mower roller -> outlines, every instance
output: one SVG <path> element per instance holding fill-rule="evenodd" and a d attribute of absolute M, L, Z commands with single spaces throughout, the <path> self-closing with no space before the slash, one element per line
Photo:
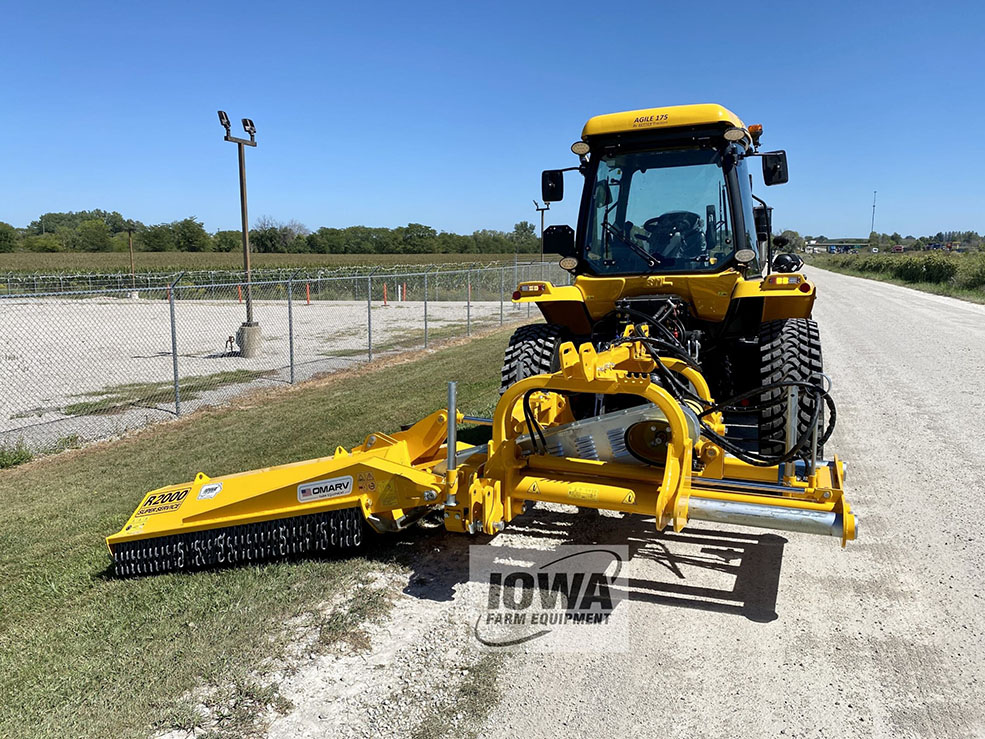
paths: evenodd
<path fill-rule="evenodd" d="M 148 492 L 121 530 L 106 540 L 118 575 L 132 576 L 356 550 L 370 534 L 398 532 L 429 516 L 439 516 L 449 532 L 495 535 L 539 501 L 653 517 L 657 531 L 701 521 L 831 536 L 845 544 L 856 537 L 857 521 L 844 495 L 842 461 L 823 455 L 837 416 L 823 369 L 817 326 L 810 318 L 816 290 L 803 274 L 773 270 L 770 208 L 753 195 L 745 159 L 761 155 L 766 185 L 787 181 L 784 152 L 758 153 L 762 126 L 745 127 L 735 115 L 718 105 L 691 105 L 593 117 L 572 149 L 585 180 L 577 233 L 565 225 L 545 231 L 545 250 L 562 255 L 561 266 L 574 276 L 569 286 L 534 280 L 519 284 L 513 301 L 536 303 L 546 322 L 519 328 L 510 340 L 503 366 L 501 396 L 490 419 L 459 414 L 455 383 L 450 383 L 448 405 L 398 433 L 370 433 L 361 445 L 321 458 L 215 478 L 199 473 L 194 480 Z M 542 179 L 544 201 L 560 200 L 565 170 L 547 170 Z M 489 442 L 471 445 L 456 439 L 460 424 L 489 425 Z M 777 269 L 800 268 L 796 260 L 778 260 Z"/>

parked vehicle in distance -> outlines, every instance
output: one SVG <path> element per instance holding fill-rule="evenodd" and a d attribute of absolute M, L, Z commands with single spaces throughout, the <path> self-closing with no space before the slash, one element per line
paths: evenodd
<path fill-rule="evenodd" d="M 894 245 L 892 248 L 892 253 L 903 253 L 905 248 L 901 245 Z"/>

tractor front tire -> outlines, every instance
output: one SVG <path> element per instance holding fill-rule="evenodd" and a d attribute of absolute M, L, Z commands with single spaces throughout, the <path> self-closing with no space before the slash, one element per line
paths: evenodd
<path fill-rule="evenodd" d="M 510 386 L 521 380 L 534 375 L 553 373 L 560 369 L 559 351 L 561 344 L 570 338 L 564 327 L 552 324 L 533 324 L 519 327 L 512 335 L 506 350 L 502 370 L 500 392 L 501 396 Z"/>
<path fill-rule="evenodd" d="M 821 386 L 823 369 L 820 339 L 816 322 L 808 319 L 785 319 L 766 322 L 761 325 L 759 338 L 761 381 L 763 386 L 786 381 L 807 382 Z M 769 403 L 759 412 L 759 439 L 760 453 L 770 456 L 780 456 L 787 450 L 786 433 L 788 412 L 786 387 L 764 392 L 759 403 Z M 797 433 L 798 437 L 809 429 L 815 406 L 814 400 L 799 392 Z"/>

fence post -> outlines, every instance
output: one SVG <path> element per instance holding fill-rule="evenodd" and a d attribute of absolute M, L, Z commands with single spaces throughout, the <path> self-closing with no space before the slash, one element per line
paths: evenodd
<path fill-rule="evenodd" d="M 367 328 L 368 350 L 368 361 L 371 362 L 373 358 L 372 349 L 372 316 L 371 312 L 372 282 L 372 274 L 367 276 Z"/>
<path fill-rule="evenodd" d="M 293 286 L 293 276 L 288 279 L 287 288 L 287 299 L 289 331 L 289 351 L 290 373 L 290 384 L 295 384 L 295 367 L 294 344 L 293 315 L 293 304 L 292 300 Z"/>
<path fill-rule="evenodd" d="M 517 290 L 520 283 L 520 271 L 519 258 L 516 252 L 513 253 L 513 289 Z M 513 305 L 513 310 L 520 310 L 520 306 L 515 302 Z"/>
<path fill-rule="evenodd" d="M 505 268 L 501 267 L 499 271 L 500 273 L 500 325 L 504 325 L 504 306 L 505 284 L 504 286 L 505 278 L 504 276 L 505 272 Z"/>
<path fill-rule="evenodd" d="M 170 287 L 168 294 L 170 314 L 170 320 L 172 351 L 173 379 L 175 409 L 176 415 L 180 415 L 181 411 L 178 368 L 175 312 L 175 290 L 177 280 Z"/>
<path fill-rule="evenodd" d="M 524 281 L 527 281 L 531 279 L 530 270 L 529 264 L 525 265 L 524 272 L 525 278 L 524 276 Z M 531 315 L 532 305 L 529 301 L 527 304 L 527 315 L 528 319 Z"/>
<path fill-rule="evenodd" d="M 467 272 L 467 336 L 471 336 L 471 266 Z"/>
<path fill-rule="evenodd" d="M 425 268 L 424 275 L 424 348 L 427 349 L 429 344 L 428 317 L 428 272 Z"/>

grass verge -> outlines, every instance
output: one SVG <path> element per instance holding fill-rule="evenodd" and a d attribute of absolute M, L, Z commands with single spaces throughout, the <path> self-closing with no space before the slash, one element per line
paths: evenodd
<path fill-rule="evenodd" d="M 383 342 L 374 343 L 373 347 L 374 355 L 378 356 L 390 352 L 423 348 L 425 335 L 423 329 L 409 329 L 402 331 L 393 338 Z M 467 337 L 467 322 L 458 322 L 440 323 L 436 322 L 430 329 L 428 333 L 429 346 L 454 339 Z M 364 347 L 359 348 L 328 350 L 320 353 L 321 356 L 333 358 L 346 358 L 366 355 L 368 350 Z M 488 330 L 498 324 L 498 319 L 473 320 L 471 327 L 472 333 L 480 333 Z"/>
<path fill-rule="evenodd" d="M 884 282 L 925 292 L 959 299 L 980 304 L 985 304 L 985 290 L 974 288 L 967 288 L 951 283 L 913 282 L 898 279 L 883 273 L 862 271 L 848 267 L 829 259 L 814 257 L 807 262 L 808 266 L 856 277 Z"/>
<path fill-rule="evenodd" d="M 397 566 L 389 542 L 359 558 L 281 563 L 210 572 L 129 580 L 112 579 L 103 537 L 119 529 L 146 490 L 191 478 L 199 470 L 215 475 L 310 458 L 359 442 L 370 430 L 392 431 L 445 405 L 447 380 L 457 379 L 463 412 L 480 413 L 496 401 L 502 352 L 510 331 L 506 329 L 461 346 L 447 348 L 412 361 L 320 380 L 219 409 L 205 409 L 181 421 L 151 428 L 130 438 L 27 463 L 0 473 L 0 504 L 5 514 L 0 534 L 0 736 L 13 738 L 47 736 L 141 736 L 156 730 L 199 726 L 205 712 L 226 722 L 210 728 L 214 736 L 237 736 L 251 733 L 251 723 L 265 709 L 279 706 L 274 670 L 279 660 L 289 660 L 298 625 L 319 629 L 316 645 L 357 638 L 358 622 L 385 608 L 363 584 L 372 573 Z M 326 614 L 325 604 L 341 599 L 344 604 Z"/>
<path fill-rule="evenodd" d="M 174 386 L 172 381 L 133 383 L 119 385 L 79 394 L 73 397 L 85 399 L 59 407 L 41 407 L 19 412 L 10 417 L 15 419 L 37 417 L 49 412 L 56 412 L 71 416 L 98 415 L 112 415 L 121 413 L 131 407 L 153 407 L 174 405 Z M 228 385 L 248 383 L 273 372 L 238 369 L 206 375 L 191 376 L 179 379 L 179 393 L 182 401 L 196 400 L 203 392 L 219 389 Z"/>
<path fill-rule="evenodd" d="M 115 414 L 123 411 L 132 406 L 153 406 L 174 403 L 174 386 L 172 382 L 159 382 L 126 384 L 84 394 L 84 397 L 93 398 L 67 405 L 61 411 L 70 416 Z M 239 369 L 199 376 L 179 378 L 179 388 L 180 398 L 184 401 L 196 400 L 202 392 L 218 389 L 228 385 L 248 383 L 270 372 Z"/>
<path fill-rule="evenodd" d="M 18 441 L 14 446 L 8 447 L 0 447 L 0 469 L 4 469 L 23 464 L 29 461 L 33 458 L 33 454 L 22 441 Z"/>
<path fill-rule="evenodd" d="M 0 470 L 27 463 L 36 457 L 45 454 L 54 454 L 81 446 L 81 438 L 74 434 L 62 437 L 53 443 L 40 449 L 28 447 L 22 439 L 18 440 L 13 446 L 6 446 L 0 445 Z"/>

